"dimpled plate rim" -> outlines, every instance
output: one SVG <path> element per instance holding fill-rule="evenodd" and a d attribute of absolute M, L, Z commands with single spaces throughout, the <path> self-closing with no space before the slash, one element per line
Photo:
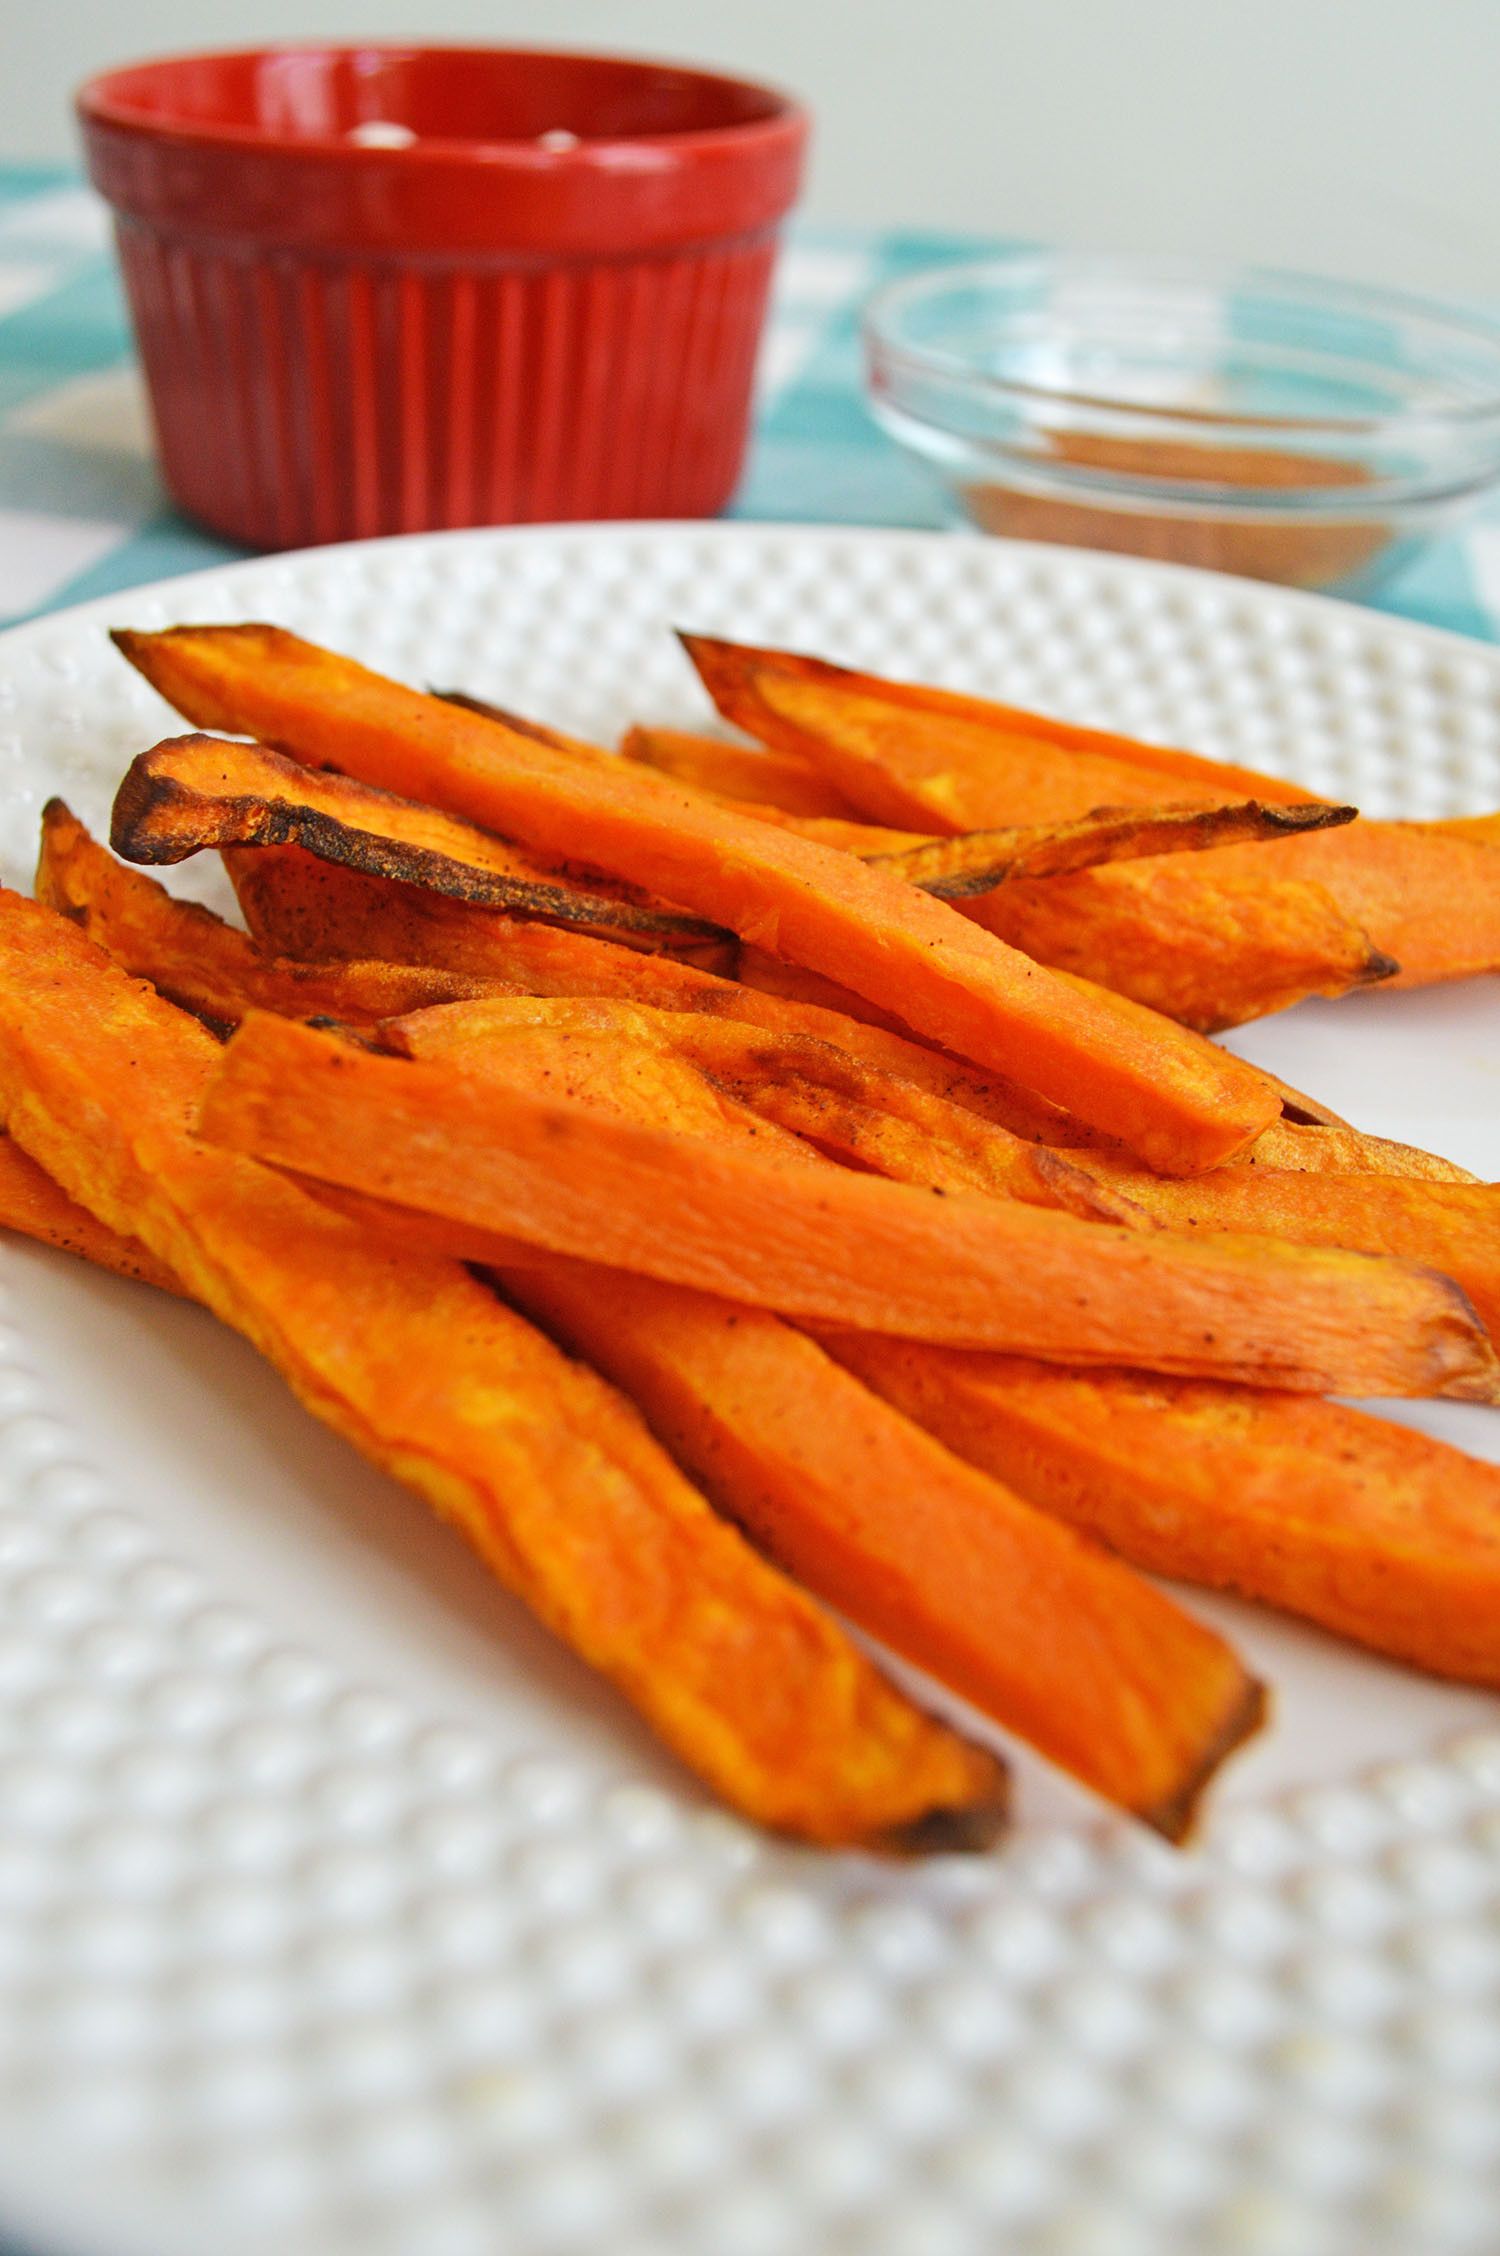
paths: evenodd
<path fill-rule="evenodd" d="M 609 2247 L 612 2256 L 1062 2256 L 1492 2250 L 1500 2234 L 1492 2092 L 1500 2054 L 1500 1723 L 1478 1700 L 1466 1729 L 1219 1806 L 1191 1855 L 1072 1805 L 993 1858 L 903 1867 L 789 1851 L 706 1809 L 670 1771 L 575 1741 L 543 1701 L 510 1736 L 437 1704 L 423 1683 L 354 1667 L 332 1624 L 321 1649 L 229 1574 L 210 1530 L 104 1470 L 70 1370 L 35 1322 L 36 1266 L 6 1248 L 0 1298 L 0 2197 L 5 2220 L 80 2256 L 293 2246 L 300 2256 L 460 2256 Z M 59 789 L 97 826 L 124 761 L 177 722 L 106 647 L 105 625 L 272 617 L 410 679 L 460 683 L 572 730 L 606 737 L 628 717 L 693 725 L 703 708 L 666 630 L 674 624 L 801 646 L 854 664 L 973 689 L 1290 774 L 1383 815 L 1442 815 L 1500 806 L 1500 652 L 1323 600 L 1137 561 L 972 538 L 796 527 L 627 525 L 430 536 L 254 560 L 50 615 L 0 638 L 0 870 L 26 882 L 41 800 Z M 1356 1661 L 1398 1708 L 1432 1688 Z"/>

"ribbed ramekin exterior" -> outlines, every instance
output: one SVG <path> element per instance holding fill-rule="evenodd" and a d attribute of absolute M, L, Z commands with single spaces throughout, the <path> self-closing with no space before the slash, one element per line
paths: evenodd
<path fill-rule="evenodd" d="M 117 237 L 170 491 L 187 514 L 233 540 L 268 549 L 475 524 L 711 515 L 730 498 L 744 455 L 755 360 L 774 250 L 774 232 L 642 260 L 569 264 L 461 264 L 428 256 L 314 257 L 170 235 L 120 214 Z"/>

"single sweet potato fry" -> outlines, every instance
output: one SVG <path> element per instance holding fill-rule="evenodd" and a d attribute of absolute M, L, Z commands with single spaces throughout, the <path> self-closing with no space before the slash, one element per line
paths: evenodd
<path fill-rule="evenodd" d="M 830 1352 L 864 1382 L 970 1462 L 1148 1571 L 1266 1601 L 1441 1676 L 1500 1687 L 1500 1470 L 1402 1425 L 1313 1397 L 1157 1377 L 1130 1370 L 1069 1370 L 1023 1358 L 965 1354 L 861 1334 L 821 1335 Z"/>
<path fill-rule="evenodd" d="M 1168 799 L 1214 805 L 1247 797 L 1287 804 L 1316 802 L 1316 795 L 1251 770 L 1069 724 L 977 698 L 885 680 L 797 654 L 686 634 L 680 640 L 722 715 L 784 756 L 800 760 L 873 820 L 950 831 L 1075 820 L 1095 807 L 1155 806 Z"/>
<path fill-rule="evenodd" d="M 1242 1150 L 1278 1111 L 1261 1080 L 1224 1052 L 1212 1059 L 1176 1042 L 1173 1029 L 1129 1026 L 1091 998 L 1064 991 L 1038 966 L 915 889 L 842 853 L 718 809 L 632 762 L 589 763 L 399 685 L 272 627 L 247 626 L 120 634 L 120 648 L 193 721 L 254 732 L 310 764 L 325 762 L 484 823 L 547 853 L 577 855 L 851 988 L 879 1006 L 896 1008 L 912 1030 L 990 1069 L 1004 1072 L 1124 1143 L 1162 1173 L 1196 1173 Z"/>
<path fill-rule="evenodd" d="M 1397 1260 L 1248 1239 L 1112 1229 L 1019 1201 L 932 1193 L 841 1168 L 798 1168 L 540 1099 L 435 1065 L 366 1054 L 291 1021 L 256 1015 L 230 1043 L 200 1116 L 199 1134 L 380 1206 L 386 1225 L 406 1238 L 480 1263 L 512 1260 L 517 1240 L 826 1322 L 1075 1362 L 1107 1361 L 1351 1395 L 1442 1392 L 1466 1399 L 1494 1399 L 1500 1367 L 1462 1293 L 1447 1279 Z"/>
<path fill-rule="evenodd" d="M 1274 864 L 1294 877 L 1325 887 L 1344 913 L 1369 933 L 1374 943 L 1400 967 L 1390 978 L 1392 988 L 1407 989 L 1473 976 L 1500 968 L 1500 868 L 1492 846 L 1446 822 L 1359 822 L 1347 836 L 1290 839 L 1274 848 Z M 1214 868 L 1221 883 L 1242 887 L 1250 882 L 1246 861 L 1259 859 L 1236 846 Z"/>
<path fill-rule="evenodd" d="M 124 970 L 151 981 L 163 995 L 221 1030 L 236 1024 L 251 1007 L 297 1017 L 326 1016 L 355 1027 L 373 1027 L 389 1016 L 510 988 L 507 982 L 472 978 L 424 965 L 407 966 L 378 959 L 312 963 L 268 957 L 247 937 L 198 904 L 174 899 L 153 879 L 116 861 L 90 835 L 58 798 L 44 808 L 35 896 L 75 922 Z"/>
<path fill-rule="evenodd" d="M 1110 1799 L 1177 1841 L 1212 1770 L 1259 1722 L 1265 1697 L 1223 1641 L 1114 1559 L 955 1457 L 840 1368 L 814 1342 L 773 1315 L 658 1282 L 555 1258 L 498 1273 L 520 1308 L 630 1395 L 656 1434 L 721 1509 L 809 1589 Z"/>
<path fill-rule="evenodd" d="M 794 815 L 753 802 L 725 799 L 719 802 L 737 812 L 853 854 L 944 900 L 960 901 L 988 893 L 1011 880 L 1064 875 L 1113 862 L 1211 850 L 1230 842 L 1271 841 L 1345 823 L 1355 818 L 1355 809 L 1317 805 L 1288 807 L 1245 802 L 1216 807 L 1103 809 L 1071 822 L 959 833 L 944 837 L 925 836 L 866 822 Z"/>
<path fill-rule="evenodd" d="M 718 1091 L 735 1141 L 744 1142 L 752 1120 L 814 1143 L 825 1153 L 895 1180 L 1056 1205 L 1091 1218 L 1152 1227 L 1142 1210 L 1067 1161 L 880 1067 L 806 1035 L 772 1035 L 735 1021 L 611 1000 L 506 997 L 470 1006 L 425 1010 L 392 1021 L 382 1031 L 382 1046 L 402 1055 L 494 1074 L 511 1085 L 590 1101 L 593 1087 L 574 1062 L 602 1047 L 607 1109 L 686 1133 L 723 1134 L 725 1123 L 710 1112 L 708 1091 Z M 675 1106 L 658 1081 L 662 1059 L 697 1080 L 698 1105 Z M 543 1063 L 548 1077 L 518 1078 L 517 1055 Z M 621 1082 L 644 1094 L 644 1102 L 617 1102 Z"/>
<path fill-rule="evenodd" d="M 114 1231 L 71 1197 L 6 1133 L 0 1130 L 0 1226 L 83 1259 L 99 1267 L 180 1295 L 184 1290 L 171 1270 L 137 1239 Z"/>
<path fill-rule="evenodd" d="M 766 806 L 796 816 L 860 819 L 858 813 L 808 760 L 686 732 L 660 728 L 631 727 L 622 738 L 619 749 L 622 758 L 656 769 L 714 797 Z"/>
<path fill-rule="evenodd" d="M 1078 1167 L 1114 1185 L 1172 1230 L 1266 1234 L 1279 1240 L 1399 1256 L 1451 1276 L 1462 1288 L 1493 1337 L 1500 1336 L 1500 1185 L 1424 1180 L 1385 1174 L 1331 1174 L 1253 1166 L 1226 1168 L 1191 1185 L 1168 1184 L 1137 1167 L 1097 1153 L 1077 1155 Z"/>
<path fill-rule="evenodd" d="M 555 865 L 543 864 L 472 824 L 336 774 L 313 772 L 261 746 L 198 735 L 165 741 L 133 761 L 115 797 L 110 844 L 127 862 L 169 864 L 208 848 L 300 845 L 319 857 L 371 875 L 400 880 L 467 902 L 661 944 L 720 939 L 715 927 L 654 902 L 609 897 L 610 880 L 603 880 L 604 891 L 579 891 Z"/>
<path fill-rule="evenodd" d="M 1281 846 L 1267 845 L 1191 856 L 1158 857 L 1039 880 L 1021 879 L 958 906 L 961 913 L 1054 969 L 1074 972 L 1203 1033 L 1217 1031 L 1278 1011 L 1312 995 L 1336 997 L 1358 987 L 1393 980 L 1398 967 L 1325 886 L 1280 869 Z M 1236 870 L 1223 868 L 1230 852 L 1244 857 Z"/>
<path fill-rule="evenodd" d="M 884 1681 L 816 1604 L 757 1557 L 685 1480 L 615 1390 L 564 1355 L 454 1263 L 417 1260 L 332 1214 L 270 1171 L 192 1140 L 186 1129 L 219 1050 L 195 1022 L 113 967 L 70 923 L 17 895 L 0 892 L 0 1104 L 18 1140 L 65 1188 L 119 1232 L 137 1232 L 193 1293 L 263 1349 L 311 1410 L 460 1526 L 507 1587 L 636 1703 L 684 1759 L 746 1813 L 812 1841 L 964 1846 L 989 1838 L 1003 1818 L 1004 1780 L 995 1761 L 921 1713 Z"/>

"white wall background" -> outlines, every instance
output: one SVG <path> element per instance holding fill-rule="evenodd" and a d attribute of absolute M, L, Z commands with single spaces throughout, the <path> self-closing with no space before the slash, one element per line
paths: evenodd
<path fill-rule="evenodd" d="M 90 69 L 156 52 L 307 36 L 426 36 L 587 46 L 702 60 L 782 81 L 811 103 L 820 131 L 805 213 L 820 220 L 920 224 L 1092 245 L 1217 252 L 1500 302 L 1500 0 L 318 0 L 101 0 L 0 0 L 0 157 L 61 157 L 73 151 L 68 92 Z"/>

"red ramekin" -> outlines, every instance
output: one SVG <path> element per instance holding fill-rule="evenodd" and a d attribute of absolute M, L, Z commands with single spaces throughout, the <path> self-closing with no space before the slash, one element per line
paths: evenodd
<path fill-rule="evenodd" d="M 168 485 L 181 508 L 220 534 L 267 549 L 480 523 L 712 514 L 729 499 L 743 459 L 755 358 L 778 227 L 798 188 L 808 119 L 793 101 L 763 86 L 657 63 L 544 51 L 365 45 L 289 47 L 158 60 L 93 78 L 77 97 L 91 177 L 115 212 L 117 238 Z"/>

